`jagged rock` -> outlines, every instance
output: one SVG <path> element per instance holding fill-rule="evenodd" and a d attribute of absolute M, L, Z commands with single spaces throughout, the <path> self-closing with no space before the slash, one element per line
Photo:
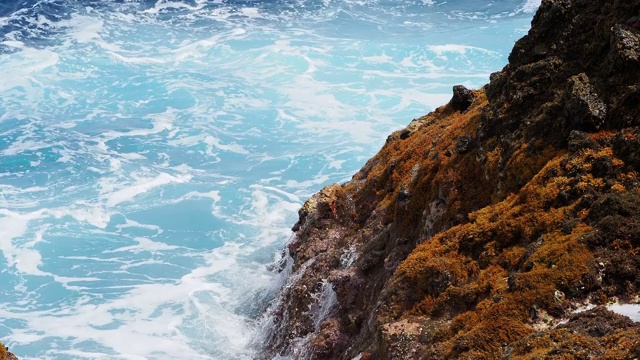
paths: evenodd
<path fill-rule="evenodd" d="M 462 85 L 457 85 L 453 87 L 453 96 L 450 102 L 454 110 L 465 112 L 473 102 L 475 98 L 475 96 L 472 91 L 468 89 Z"/>
<path fill-rule="evenodd" d="M 579 333 L 587 334 L 594 337 L 602 337 L 610 335 L 620 329 L 635 328 L 636 324 L 626 316 L 619 315 L 613 312 L 608 310 L 603 306 L 598 306 L 591 310 L 585 311 L 580 313 L 574 314 L 570 317 L 569 322 L 558 327 L 560 329 L 566 328 Z"/>
<path fill-rule="evenodd" d="M 568 79 L 568 92 L 569 98 L 566 102 L 564 110 L 565 116 L 567 116 L 573 128 L 579 128 L 591 130 L 602 128 L 606 119 L 607 111 L 607 107 L 596 92 L 585 72 Z"/>
<path fill-rule="evenodd" d="M 307 359 L 314 360 L 321 360 L 325 359 L 338 358 L 348 345 L 348 337 L 344 335 L 340 328 L 340 322 L 336 319 L 332 318 L 324 321 L 321 325 L 319 330 L 315 333 L 310 341 L 310 351 L 311 355 Z"/>
<path fill-rule="evenodd" d="M 626 162 L 633 165 L 635 171 L 640 171 L 640 129 L 636 128 L 633 128 L 626 132 L 617 134 L 613 139 L 612 146 L 617 155 Z"/>
<path fill-rule="evenodd" d="M 298 210 L 299 219 L 297 223 L 292 227 L 292 231 L 297 232 L 305 225 L 309 223 L 315 226 L 322 226 L 322 221 L 333 218 L 337 219 L 345 214 L 349 205 L 343 190 L 339 186 L 334 184 L 326 187 L 305 202 L 301 209 Z"/>
<path fill-rule="evenodd" d="M 621 63 L 627 63 L 637 65 L 640 59 L 640 40 L 638 32 L 638 29 L 633 29 L 623 25 L 617 24 L 612 28 L 613 32 L 611 41 L 613 45 L 613 50 Z M 634 24 L 638 24 L 637 20 Z"/>
<path fill-rule="evenodd" d="M 400 134 L 400 136 L 399 136 L 401 140 L 405 140 L 406 139 L 411 135 L 411 131 L 409 130 L 403 130 Z"/>
<path fill-rule="evenodd" d="M 640 104 L 640 86 L 628 86 L 620 91 L 621 95 L 612 105 L 609 118 L 611 126 L 615 128 L 621 128 L 635 126 L 640 124 Z"/>
<path fill-rule="evenodd" d="M 571 130 L 593 131 L 603 128 L 616 128 L 638 124 L 638 116 L 630 115 L 639 110 L 636 86 L 628 87 L 639 82 L 638 61 L 640 50 L 638 42 L 640 31 L 623 23 L 631 16 L 638 15 L 637 1 L 590 2 L 571 0 L 545 0 L 541 5 L 532 22 L 532 27 L 528 34 L 517 42 L 509 57 L 509 63 L 499 74 L 491 76 L 491 81 L 487 88 L 487 95 L 490 101 L 478 132 L 478 139 L 483 140 L 497 135 L 501 140 L 501 145 L 514 149 L 520 142 L 535 139 L 544 139 L 555 146 L 564 146 Z"/>

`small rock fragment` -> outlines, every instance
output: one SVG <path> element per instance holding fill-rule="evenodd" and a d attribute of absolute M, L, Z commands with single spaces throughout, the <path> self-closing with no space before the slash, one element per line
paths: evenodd
<path fill-rule="evenodd" d="M 456 143 L 455 145 L 455 149 L 457 154 L 463 154 L 468 152 L 473 149 L 476 145 L 476 141 L 472 137 L 468 135 L 465 135 L 458 138 Z"/>
<path fill-rule="evenodd" d="M 462 112 L 466 111 L 473 102 L 475 98 L 475 96 L 472 91 L 461 85 L 457 85 L 453 87 L 453 96 L 450 103 L 454 109 Z"/>

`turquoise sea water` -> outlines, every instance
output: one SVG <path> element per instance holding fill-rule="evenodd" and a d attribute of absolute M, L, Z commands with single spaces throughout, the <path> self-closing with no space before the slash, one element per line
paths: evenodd
<path fill-rule="evenodd" d="M 289 238 L 301 202 L 327 184 L 346 181 L 380 148 L 388 134 L 449 100 L 452 84 L 479 87 L 488 81 L 489 74 L 503 67 L 514 41 L 526 33 L 539 0 L 421 0 L 127 1 L 5 1 L 0 6 L 0 339 L 23 359 L 249 359 L 254 353 L 250 345 L 258 315 L 274 292 L 270 267 Z"/>

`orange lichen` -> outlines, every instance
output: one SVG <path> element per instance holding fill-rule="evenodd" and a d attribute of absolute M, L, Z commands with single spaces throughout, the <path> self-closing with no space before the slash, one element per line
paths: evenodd
<path fill-rule="evenodd" d="M 626 192 L 626 187 L 620 183 L 626 176 L 624 172 L 605 178 L 594 174 L 599 164 L 608 163 L 621 170 L 627 165 L 616 157 L 611 148 L 588 149 L 570 154 L 552 147 L 536 144 L 516 150 L 505 168 L 513 179 L 510 187 L 521 181 L 526 182 L 517 194 L 508 194 L 499 201 L 468 214 L 469 222 L 450 228 L 418 246 L 397 269 L 388 289 L 388 298 L 394 305 L 383 308 L 382 319 L 413 316 L 450 319 L 449 325 L 439 331 L 427 354 L 436 358 L 495 358 L 503 345 L 518 340 L 534 331 L 532 326 L 539 311 L 550 315 L 552 319 L 566 314 L 569 299 L 582 296 L 586 288 L 594 285 L 597 269 L 594 254 L 581 239 L 595 232 L 594 228 L 586 223 L 590 211 L 579 207 L 581 194 L 597 194 L 610 190 L 619 193 Z M 457 172 L 440 164 L 439 173 L 464 185 L 449 189 L 450 198 L 460 199 L 460 193 L 465 193 L 464 178 Z M 587 349 L 595 349 L 600 343 L 582 335 L 568 339 L 583 345 Z M 632 251 L 633 245 L 627 241 L 616 240 L 612 244 L 613 249 Z M 531 350 L 524 358 L 533 358 L 543 353 Z M 482 177 L 477 171 L 466 169 L 477 179 Z M 434 175 L 428 181 L 438 184 L 439 175 Z M 459 208 L 464 206 L 450 200 L 448 205 Z"/>
<path fill-rule="evenodd" d="M 534 144 L 522 145 L 519 149 L 515 151 L 506 166 L 507 174 L 507 184 L 511 187 L 520 186 L 528 182 L 533 176 L 539 172 L 542 167 L 558 154 L 558 149 L 540 142 Z"/>
<path fill-rule="evenodd" d="M 362 309 L 372 310 L 380 329 L 390 329 L 406 323 L 437 324 L 415 332 L 405 339 L 406 348 L 388 349 L 403 341 L 389 339 L 407 333 L 383 331 L 380 352 L 382 357 L 441 359 L 496 359 L 511 351 L 512 358 L 533 359 L 547 356 L 555 347 L 581 347 L 588 354 L 595 352 L 614 358 L 623 353 L 612 350 L 625 342 L 624 337 L 595 339 L 589 334 L 550 330 L 571 315 L 572 306 L 579 302 L 604 303 L 610 298 L 636 295 L 640 282 L 633 279 L 640 262 L 640 222 L 626 222 L 638 212 L 638 178 L 632 156 L 618 149 L 613 142 L 621 133 L 606 131 L 591 135 L 583 142 L 564 150 L 558 143 L 535 138 L 519 142 L 490 138 L 463 151 L 455 151 L 459 139 L 471 139 L 477 134 L 487 102 L 483 91 L 476 91 L 476 102 L 464 114 L 444 106 L 391 135 L 379 153 L 347 184 L 327 187 L 318 195 L 314 214 L 318 224 L 300 231 L 336 234 L 322 237 L 309 248 L 327 255 L 333 243 L 361 245 L 365 249 L 355 272 L 364 278 L 376 277 L 379 294 L 369 293 L 362 299 L 376 299 L 374 312 L 369 300 L 352 299 L 350 305 L 341 301 L 341 307 L 352 306 L 348 324 L 342 325 L 357 334 L 363 323 Z M 333 275 L 339 284 L 350 270 L 341 270 Z M 300 251 L 296 259 L 304 261 L 312 256 Z M 326 229 L 338 224 L 345 227 L 333 233 Z M 535 332 L 543 332 L 550 336 L 535 338 Z"/>

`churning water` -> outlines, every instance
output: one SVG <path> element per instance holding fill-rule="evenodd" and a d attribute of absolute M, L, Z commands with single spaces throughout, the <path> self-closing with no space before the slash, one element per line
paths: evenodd
<path fill-rule="evenodd" d="M 251 359 L 250 343 L 258 315 L 274 292 L 269 267 L 289 237 L 299 207 L 306 198 L 326 184 L 345 181 L 383 144 L 387 134 L 448 100 L 454 83 L 477 88 L 504 65 L 514 41 L 526 32 L 539 0 L 228 0 L 158 1 L 2 0 L 0 8 L 0 337 L 21 359 Z"/>

